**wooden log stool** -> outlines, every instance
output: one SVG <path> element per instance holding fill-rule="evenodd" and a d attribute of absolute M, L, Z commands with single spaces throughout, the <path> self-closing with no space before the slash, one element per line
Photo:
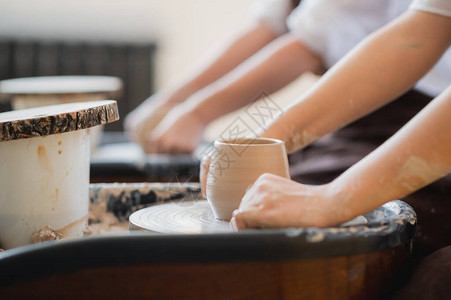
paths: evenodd
<path fill-rule="evenodd" d="M 83 235 L 87 222 L 88 209 L 90 142 L 90 129 L 95 126 L 109 123 L 119 119 L 117 104 L 115 100 L 106 100 L 54 105 L 0 113 L 0 247 L 11 248 L 31 243 L 33 238 L 40 239 L 62 236 L 70 237 Z M 40 229 L 45 229 L 44 236 L 40 238 Z"/>
<path fill-rule="evenodd" d="M 9 101 L 14 110 L 43 106 L 77 102 L 96 101 L 110 99 L 117 100 L 121 95 L 123 87 L 122 81 L 120 78 L 109 76 L 44 76 L 42 77 L 33 77 L 9 79 L 0 81 L 0 101 Z M 103 126 L 98 126 L 91 131 L 91 150 L 94 151 L 99 144 Z"/>

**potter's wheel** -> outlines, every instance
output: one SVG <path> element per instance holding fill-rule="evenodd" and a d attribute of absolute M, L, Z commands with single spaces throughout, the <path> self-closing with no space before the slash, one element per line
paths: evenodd
<path fill-rule="evenodd" d="M 130 226 L 130 230 L 144 230 L 166 234 L 192 234 L 211 233 L 230 232 L 232 230 L 228 222 L 216 219 L 209 205 L 207 200 L 196 200 L 194 201 L 181 201 L 173 202 L 151 206 L 137 211 L 130 215 L 129 222 Z M 363 216 L 359 216 L 341 225 L 341 227 L 346 227 L 367 224 L 367 219 Z"/>
<path fill-rule="evenodd" d="M 132 214 L 129 219 L 130 225 L 130 230 L 145 230 L 167 234 L 190 234 L 211 233 L 228 232 L 232 230 L 227 222 L 216 219 L 213 214 L 207 201 L 205 200 L 173 202 L 153 206 L 139 210 Z"/>

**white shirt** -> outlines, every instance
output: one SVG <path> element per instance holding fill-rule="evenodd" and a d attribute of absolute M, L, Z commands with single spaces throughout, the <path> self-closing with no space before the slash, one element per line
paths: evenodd
<path fill-rule="evenodd" d="M 277 34 L 281 35 L 289 31 L 311 50 L 322 57 L 325 67 L 330 68 L 365 37 L 386 24 L 407 10 L 412 0 L 302 0 L 298 7 L 292 9 L 290 0 L 258 0 L 251 9 L 251 17 L 255 20 L 264 22 Z M 451 52 L 449 49 L 436 66 L 418 82 L 415 88 L 431 96 L 436 96 L 451 84 Z M 445 7 L 451 0 L 415 0 L 412 6 L 419 2 L 423 4 L 430 2 L 446 2 Z"/>
<path fill-rule="evenodd" d="M 430 72 L 428 73 L 417 83 L 416 88 L 434 96 L 438 94 L 451 84 L 451 49 L 448 49 Z M 414 0 L 409 8 L 439 14 L 444 16 L 451 17 L 451 0 Z"/>
<path fill-rule="evenodd" d="M 449 0 L 414 0 L 412 3 L 411 8 L 413 9 L 425 11 L 442 15 L 444 16 L 451 17 L 451 1 Z"/>
<path fill-rule="evenodd" d="M 281 35 L 287 32 L 286 20 L 290 13 L 292 9 L 292 5 L 290 0 L 257 0 L 252 4 L 250 11 L 250 15 L 251 19 L 259 21 L 263 21 L 270 29 L 278 35 Z"/>

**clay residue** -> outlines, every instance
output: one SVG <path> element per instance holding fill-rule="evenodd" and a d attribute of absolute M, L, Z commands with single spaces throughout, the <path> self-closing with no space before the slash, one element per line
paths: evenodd
<path fill-rule="evenodd" d="M 37 149 L 38 159 L 39 162 L 42 168 L 43 168 L 49 172 L 52 172 L 52 166 L 50 161 L 46 152 L 46 147 L 42 145 L 39 145 Z"/>
<path fill-rule="evenodd" d="M 34 244 L 46 241 L 57 240 L 64 238 L 64 235 L 47 225 L 39 230 L 39 231 L 32 234 L 32 241 Z"/>
<path fill-rule="evenodd" d="M 350 109 L 353 109 L 355 106 L 354 99 L 350 98 L 348 100 L 348 105 Z"/>
<path fill-rule="evenodd" d="M 407 191 L 412 192 L 417 190 L 417 189 L 426 185 L 436 178 L 436 177 L 447 173 L 447 166 L 441 164 L 433 163 L 427 161 L 419 157 L 415 156 L 410 156 L 405 162 L 402 167 L 396 179 Z"/>
<path fill-rule="evenodd" d="M 59 195 L 59 190 L 57 187 L 55 190 L 55 197 L 52 197 L 51 203 L 52 209 L 51 207 L 52 211 L 55 211 L 56 207 L 58 203 Z"/>
<path fill-rule="evenodd" d="M 128 222 L 120 223 L 113 213 L 107 212 L 106 208 L 106 204 L 107 203 L 103 202 L 97 205 L 91 205 L 89 213 L 89 227 L 85 234 L 85 235 L 96 234 L 100 234 L 112 232 L 121 232 L 128 231 Z"/>
<path fill-rule="evenodd" d="M 73 231 L 74 227 L 80 227 L 84 225 L 82 224 L 86 224 L 84 226 L 85 228 L 87 223 L 88 217 L 88 215 L 85 215 L 85 216 L 63 227 L 64 228 L 57 229 L 58 232 L 60 232 L 65 235 Z"/>
<path fill-rule="evenodd" d="M 323 232 L 319 231 L 315 232 L 312 232 L 312 234 L 308 234 L 306 238 L 308 242 L 315 243 L 323 241 L 325 237 Z"/>
<path fill-rule="evenodd" d="M 318 136 L 306 131 L 302 131 L 300 132 L 295 132 L 289 139 L 285 141 L 286 145 L 287 153 L 291 153 L 302 148 L 311 143 L 315 141 L 319 138 Z"/>
<path fill-rule="evenodd" d="M 32 233 L 32 243 L 38 243 L 46 241 L 57 240 L 63 239 L 64 238 L 69 234 L 70 234 L 73 229 L 73 227 L 78 227 L 83 224 L 87 222 L 87 217 L 89 216 L 85 216 L 80 219 L 73 222 L 59 229 L 54 229 L 48 225 L 45 226 L 38 231 L 34 233 Z"/>
<path fill-rule="evenodd" d="M 368 223 L 368 219 L 363 216 L 358 216 L 340 225 L 343 226 L 353 226 L 364 225 Z"/>

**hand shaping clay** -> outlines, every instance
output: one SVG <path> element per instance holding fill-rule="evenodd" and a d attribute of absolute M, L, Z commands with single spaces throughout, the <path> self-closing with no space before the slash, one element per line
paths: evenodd
<path fill-rule="evenodd" d="M 276 139 L 260 138 L 255 139 L 218 140 L 214 144 L 214 151 L 211 160 L 206 189 L 207 197 L 216 218 L 227 221 L 231 219 L 233 211 L 238 208 L 246 191 L 255 181 L 261 175 L 265 173 L 269 173 L 290 179 L 287 155 L 284 142 Z"/>

